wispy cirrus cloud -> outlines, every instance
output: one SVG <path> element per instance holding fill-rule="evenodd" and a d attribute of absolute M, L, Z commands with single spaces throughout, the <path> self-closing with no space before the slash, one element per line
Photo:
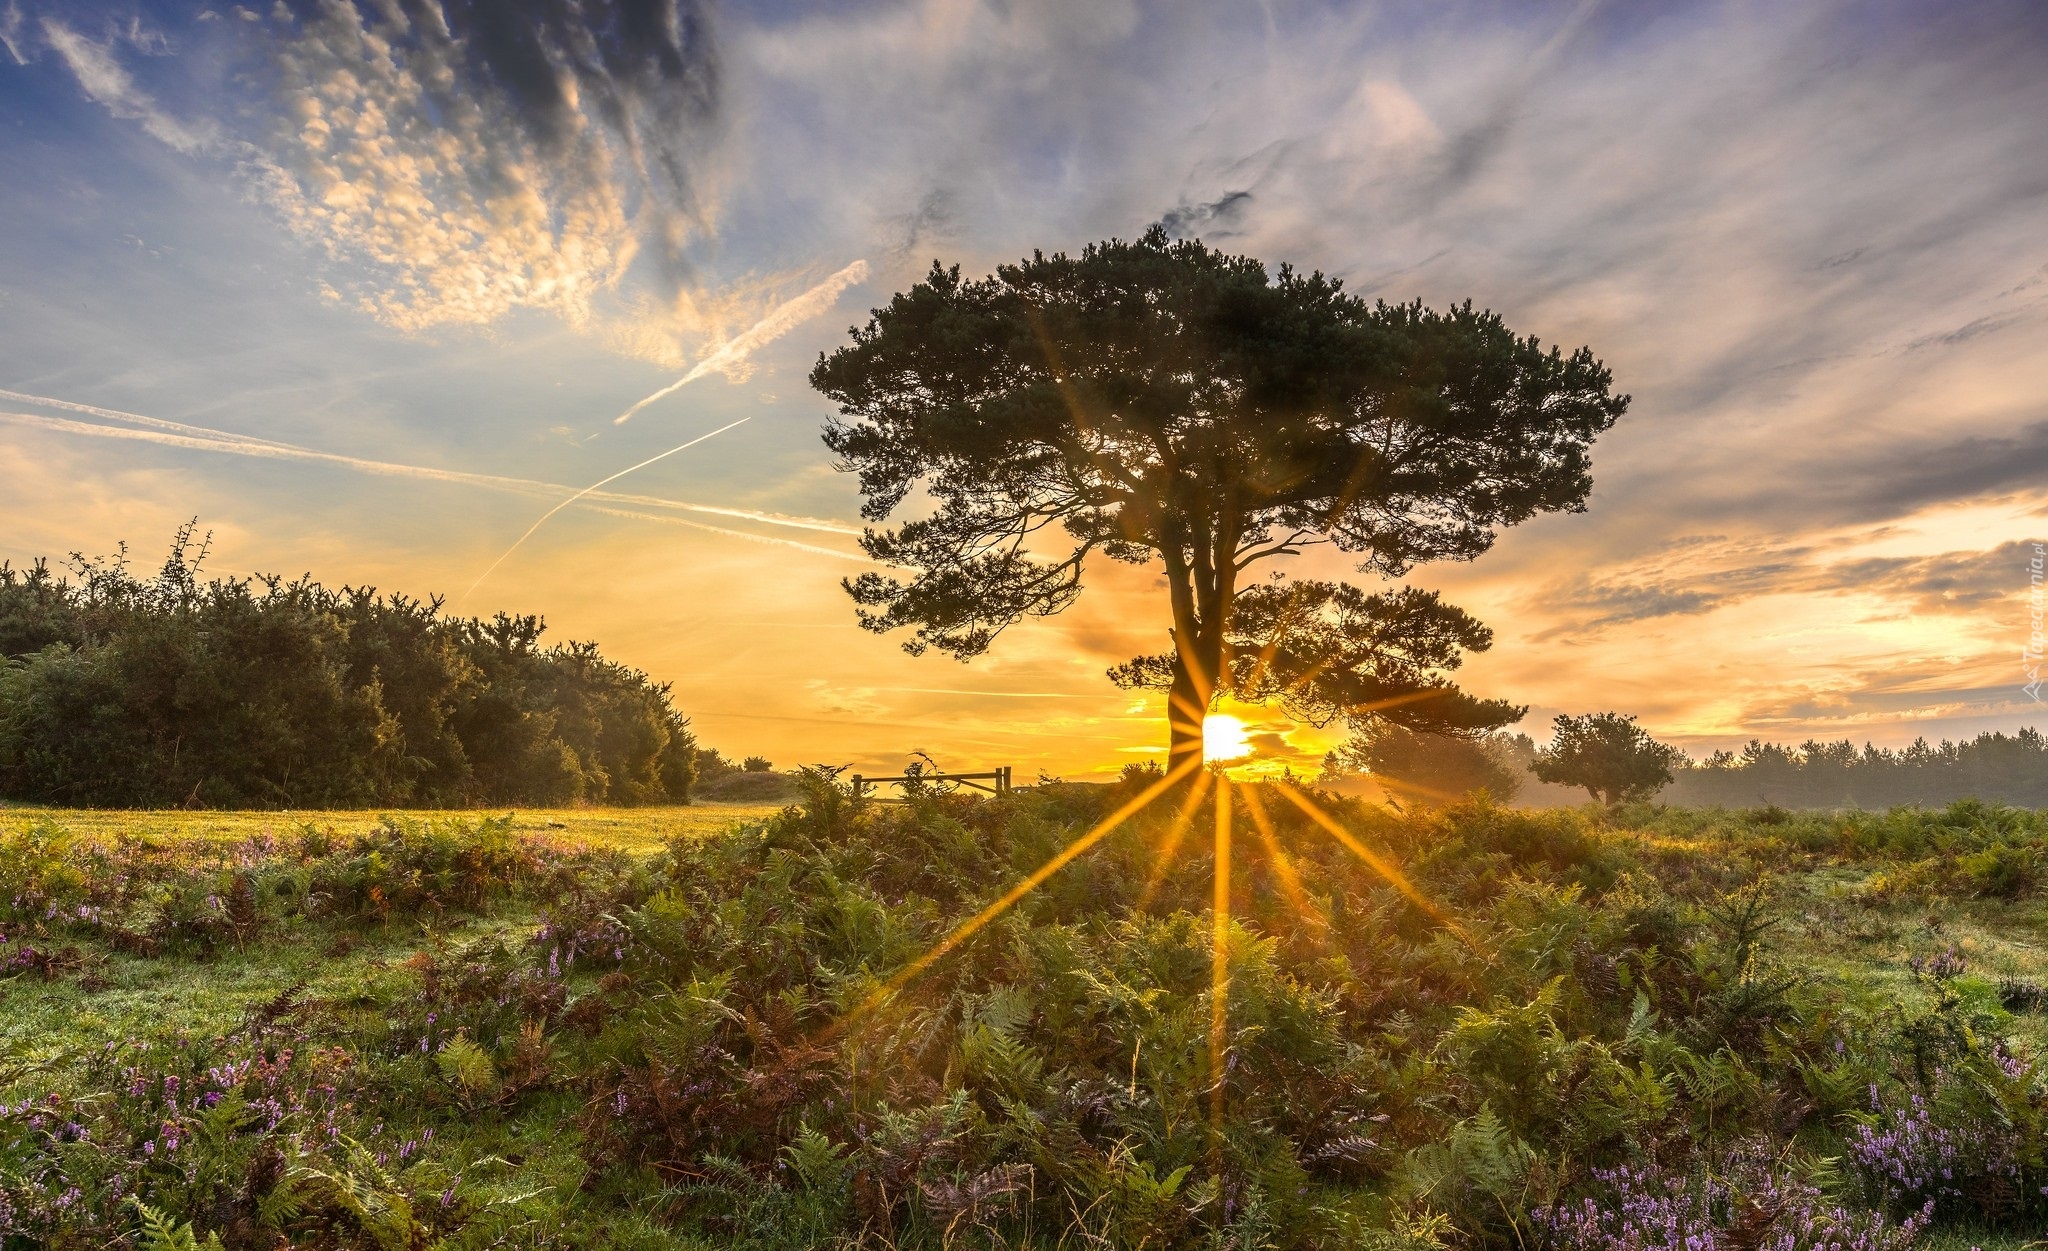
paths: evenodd
<path fill-rule="evenodd" d="M 565 504 L 587 499 L 608 504 L 678 511 L 731 518 L 770 526 L 852 537 L 860 533 L 859 528 L 843 522 L 586 488 L 582 489 L 535 480 L 368 459 L 60 399 L 0 390 L 0 399 L 106 418 L 104 423 L 83 422 L 34 412 L 0 411 L 0 420 L 77 437 L 122 440 L 259 459 L 320 464 L 366 474 L 463 485 L 533 497 L 566 496 Z"/>
<path fill-rule="evenodd" d="M 1539 640 L 1590 637 L 1611 629 L 1664 618 L 1702 616 L 1764 596 L 1865 596 L 1914 613 L 1974 616 L 2015 595 L 2016 571 L 2025 569 L 2032 542 L 2009 541 L 1985 550 L 1944 551 L 1926 554 L 1845 556 L 1821 547 L 1767 545 L 1714 540 L 1592 575 L 1581 574 L 1546 587 L 1531 602 L 1536 612 L 1557 622 L 1536 636 Z"/>
<path fill-rule="evenodd" d="M 38 23 L 42 37 L 76 78 L 83 92 L 115 116 L 139 122 L 148 134 L 181 153 L 194 154 L 217 146 L 221 141 L 218 128 L 209 122 L 189 122 L 172 116 L 138 85 L 116 55 L 117 45 L 124 43 L 152 54 L 166 50 L 159 37 L 153 37 L 134 21 L 125 30 L 117 27 L 105 40 L 94 40 L 63 22 L 47 18 Z M 22 21 L 19 9 L 10 7 L 5 23 L 0 25 L 0 37 L 18 63 L 27 63 L 20 41 Z"/>

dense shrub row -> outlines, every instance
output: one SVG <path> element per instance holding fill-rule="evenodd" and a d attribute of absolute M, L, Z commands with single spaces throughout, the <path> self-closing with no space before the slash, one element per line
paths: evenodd
<path fill-rule="evenodd" d="M 1957 1220 L 2037 1230 L 2048 1217 L 2048 1075 L 1965 952 L 1927 942 L 1906 995 L 1880 997 L 1788 962 L 1778 946 L 1792 926 L 1772 871 L 1875 857 L 1891 868 L 2041 844 L 2042 817 L 1979 805 L 1878 815 L 1524 811 L 1473 803 L 1415 817 L 1322 797 L 1334 819 L 1402 881 L 1367 867 L 1273 787 L 1237 787 L 1227 983 L 1212 978 L 1213 805 L 1139 815 L 892 994 L 887 981 L 1101 818 L 1136 789 L 1048 786 L 984 801 L 919 790 L 905 806 L 865 805 L 813 772 L 806 802 L 769 822 L 637 860 L 516 839 L 502 822 L 429 827 L 389 821 L 353 837 L 319 831 L 198 851 L 134 841 L 89 847 L 39 824 L 0 842 L 0 917 L 12 946 L 79 944 L 86 955 L 21 965 L 22 976 L 83 977 L 95 951 L 188 960 L 253 942 L 330 942 L 510 907 L 542 909 L 537 927 L 428 944 L 407 963 L 322 997 L 291 989 L 215 1038 L 133 1038 L 9 1075 L 0 1095 L 0 1227 L 39 1245 L 170 1245 L 419 1246 L 1553 1248 L 1593 1251 L 1896 1251 Z M 529 1183 L 502 1137 L 534 1124 L 581 1158 L 576 1173 Z M 1889 898 L 1867 890 L 1840 906 L 1884 910 Z"/>
<path fill-rule="evenodd" d="M 75 806 L 357 807 L 687 801 L 692 781 L 694 741 L 664 687 L 580 644 L 543 648 L 538 618 L 498 616 L 490 621 L 442 616 L 436 603 L 278 578 L 200 580 L 204 552 L 188 528 L 180 533 L 162 570 L 148 581 L 132 576 L 123 562 L 74 559 L 67 579 L 40 563 L 25 573 L 0 565 L 0 796 Z"/>

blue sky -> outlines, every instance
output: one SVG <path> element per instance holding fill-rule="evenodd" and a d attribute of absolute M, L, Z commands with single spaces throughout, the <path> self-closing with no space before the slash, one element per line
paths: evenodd
<path fill-rule="evenodd" d="M 710 742 L 779 759 L 887 761 L 908 750 L 1078 774 L 1159 746 L 1157 711 L 1107 688 L 1104 666 L 1158 646 L 1164 615 L 1142 573 L 1105 569 L 1068 616 L 1020 629 L 970 668 L 857 633 L 836 579 L 859 567 L 845 529 L 858 503 L 815 437 L 829 410 L 803 381 L 812 360 L 936 257 L 974 269 L 1163 222 L 1218 245 L 1343 276 L 1355 291 L 1498 308 L 1516 329 L 1601 353 L 1636 406 L 1596 450 L 1591 509 L 1526 525 L 1474 564 L 1419 573 L 1497 629 L 1497 646 L 1465 671 L 1471 686 L 1552 712 L 1621 708 L 1696 751 L 1760 737 L 1907 741 L 2039 722 L 2021 687 L 2028 544 L 2048 536 L 2048 368 L 2041 363 L 2048 257 L 2048 12 L 2033 4 L 1005 4 L 964 1 L 817 5 L 296 0 L 289 5 L 0 1 L 0 390 L 0 459 L 0 558 L 158 547 L 186 516 L 215 528 L 222 571 L 278 570 L 456 597 L 561 493 L 448 473 L 579 487 L 734 420 L 747 422 L 612 486 L 654 500 L 565 509 L 462 602 L 463 611 L 530 610 L 669 681 Z M 1328 739 L 1265 714 L 1267 741 L 1312 758 Z M 42 401 L 91 406 L 225 433 L 193 436 Z M 619 426 L 613 417 L 707 361 L 713 368 Z M 253 448 L 251 438 L 435 475 Z"/>

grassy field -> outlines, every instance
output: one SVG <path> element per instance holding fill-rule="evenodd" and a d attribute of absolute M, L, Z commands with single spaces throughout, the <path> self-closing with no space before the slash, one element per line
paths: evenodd
<path fill-rule="evenodd" d="M 821 786 L 807 806 L 448 814 L 0 812 L 0 1225 L 7 1246 L 448 1247 L 1001 1246 L 1942 1248 L 2012 1251 L 2048 1229 L 2048 905 L 2040 888 L 2048 819 L 1984 805 L 1891 814 L 1461 809 L 1416 818 L 1325 798 L 1333 822 L 1389 872 L 1372 871 L 1274 787 L 1236 788 L 1233 921 L 1210 916 L 1215 808 L 1141 813 L 994 921 L 927 961 L 946 935 L 1128 797 L 1112 788 L 1054 788 L 989 802 L 942 796 L 865 809 Z"/>
<path fill-rule="evenodd" d="M 0 804 L 0 822 L 51 821 L 82 840 L 109 842 L 124 836 L 228 843 L 266 834 L 282 835 L 309 824 L 346 831 L 376 826 L 380 813 L 357 811 L 143 811 L 58 809 Z M 657 850 L 672 838 L 690 838 L 723 831 L 734 824 L 762 820 L 780 810 L 782 804 L 702 803 L 690 806 L 636 807 L 590 807 L 504 811 L 511 830 L 606 847 L 645 852 Z M 475 820 L 480 814 L 473 810 L 407 810 L 405 818 L 424 821 Z"/>

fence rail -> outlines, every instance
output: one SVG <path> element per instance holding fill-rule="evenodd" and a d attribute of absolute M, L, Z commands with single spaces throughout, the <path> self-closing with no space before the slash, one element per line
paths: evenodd
<path fill-rule="evenodd" d="M 856 773 L 851 780 L 853 797 L 857 800 L 865 797 L 870 788 L 892 785 L 956 783 L 998 795 L 1007 794 L 1012 788 L 1012 767 L 1002 766 L 992 771 L 961 773 L 928 772 L 886 777 L 867 777 Z"/>

